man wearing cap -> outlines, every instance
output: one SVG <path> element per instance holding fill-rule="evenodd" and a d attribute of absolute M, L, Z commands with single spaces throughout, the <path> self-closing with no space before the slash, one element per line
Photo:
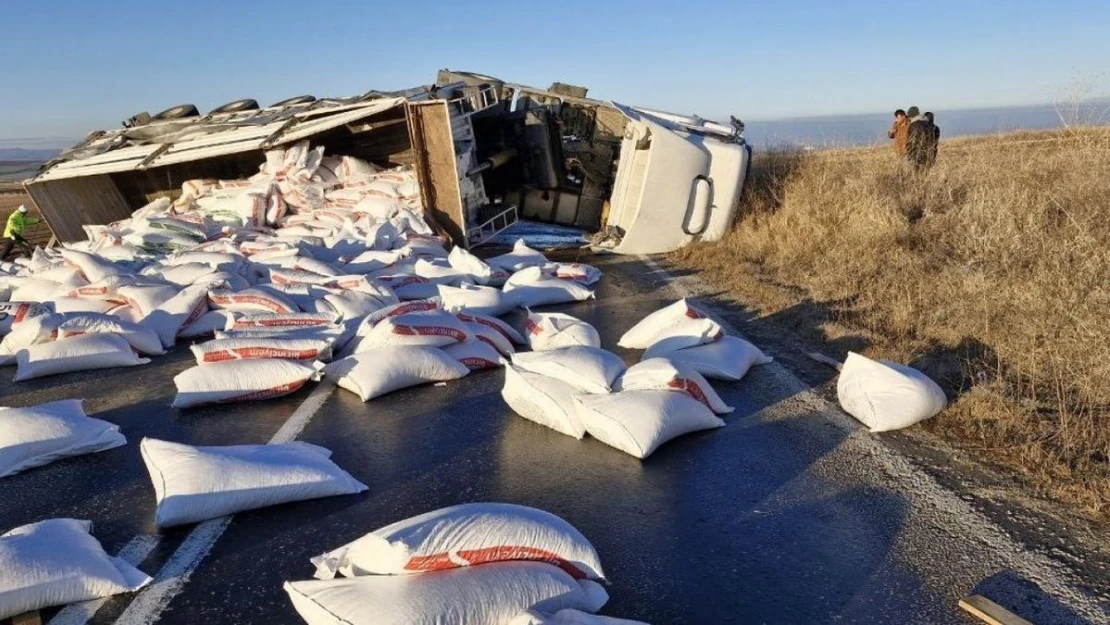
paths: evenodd
<path fill-rule="evenodd" d="M 0 250 L 0 259 L 6 258 L 11 252 L 15 245 L 19 244 L 29 256 L 34 252 L 23 236 L 24 231 L 26 226 L 39 223 L 38 219 L 27 216 L 28 210 L 25 205 L 21 205 L 8 218 L 3 234 L 4 241 Z"/>
<path fill-rule="evenodd" d="M 931 147 L 935 140 L 934 126 L 925 116 L 921 115 L 918 107 L 914 106 L 907 111 L 910 121 L 908 134 L 907 153 L 908 158 L 915 170 L 920 172 L 926 170 L 929 165 L 929 158 L 931 154 Z"/>

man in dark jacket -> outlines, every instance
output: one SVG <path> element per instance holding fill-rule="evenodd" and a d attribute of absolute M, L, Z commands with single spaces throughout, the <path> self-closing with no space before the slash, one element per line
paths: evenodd
<path fill-rule="evenodd" d="M 933 131 L 933 136 L 930 144 L 930 148 L 928 156 L 928 166 L 930 167 L 935 163 L 939 147 L 940 131 L 939 126 L 936 125 L 935 120 L 935 115 L 931 112 L 927 112 L 923 115 L 932 127 Z"/>

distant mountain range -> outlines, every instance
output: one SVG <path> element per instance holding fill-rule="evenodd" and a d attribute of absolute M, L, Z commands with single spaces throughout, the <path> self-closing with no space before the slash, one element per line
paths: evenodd
<path fill-rule="evenodd" d="M 58 155 L 61 150 L 57 149 L 37 149 L 15 148 L 0 148 L 0 161 L 46 161 Z"/>

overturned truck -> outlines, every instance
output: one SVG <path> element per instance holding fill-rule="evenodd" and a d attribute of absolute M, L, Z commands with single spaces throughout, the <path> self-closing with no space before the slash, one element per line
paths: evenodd
<path fill-rule="evenodd" d="M 743 136 L 743 124 L 733 117 L 728 124 L 587 98 L 585 88 L 556 83 L 549 89 L 536 89 L 473 73 L 441 70 L 434 85 L 395 92 L 377 92 L 342 98 L 295 97 L 261 109 L 254 100 L 239 100 L 202 115 L 191 105 L 175 107 L 157 115 L 137 114 L 115 130 L 94 132 L 48 164 L 24 186 L 60 242 L 84 240 L 86 225 L 106 224 L 128 217 L 132 211 L 161 196 L 175 199 L 189 180 L 246 178 L 256 173 L 263 151 L 306 141 L 331 153 L 352 155 L 381 167 L 409 167 L 414 170 L 428 221 L 455 244 L 467 248 L 482 244 L 520 220 L 560 224 L 591 233 L 594 248 L 632 254 L 669 252 L 691 242 L 719 240 L 734 221 L 752 153 Z"/>

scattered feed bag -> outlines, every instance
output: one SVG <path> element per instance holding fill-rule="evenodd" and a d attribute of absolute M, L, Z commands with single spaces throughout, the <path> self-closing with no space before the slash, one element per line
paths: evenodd
<path fill-rule="evenodd" d="M 660 357 L 666 357 L 677 350 L 711 343 L 719 340 L 725 336 L 723 329 L 714 320 L 706 318 L 697 320 L 689 319 L 670 326 L 659 333 L 654 337 L 651 344 L 644 352 L 642 359 L 650 359 Z"/>
<path fill-rule="evenodd" d="M 234 339 L 218 339 L 190 346 L 198 365 L 206 365 L 237 360 L 277 359 L 296 361 L 310 365 L 314 362 L 330 360 L 333 341 L 318 339 L 294 338 L 290 339 L 280 338 L 238 338 Z"/>
<path fill-rule="evenodd" d="M 55 312 L 62 313 L 78 313 L 82 312 L 97 313 L 106 313 L 117 306 L 115 303 L 102 300 L 62 296 L 64 297 L 55 297 L 50 301 Z"/>
<path fill-rule="evenodd" d="M 518 272 L 511 277 L 504 287 L 505 293 L 510 295 L 520 306 L 528 308 L 593 299 L 595 296 L 592 290 L 572 280 L 563 280 L 547 274 L 539 267 L 532 267 Z"/>
<path fill-rule="evenodd" d="M 618 356 L 602 349 L 590 347 L 568 347 L 557 350 L 519 353 L 513 355 L 512 364 L 522 370 L 559 379 L 586 393 L 610 393 L 616 380 L 625 371 L 625 364 Z"/>
<path fill-rule="evenodd" d="M 366 350 L 329 364 L 324 371 L 325 375 L 335 380 L 339 386 L 356 394 L 364 402 L 397 390 L 427 383 L 447 381 L 464 377 L 471 371 L 466 365 L 439 349 L 427 346 L 388 346 Z"/>
<path fill-rule="evenodd" d="M 455 315 L 466 324 L 477 324 L 486 326 L 499 332 L 514 345 L 524 345 L 526 342 L 523 336 L 511 326 L 498 318 L 482 315 L 460 312 Z"/>
<path fill-rule="evenodd" d="M 629 367 L 620 377 L 614 387 L 614 391 L 651 390 L 664 390 L 684 392 L 705 405 L 716 414 L 725 414 L 733 412 L 735 408 L 729 407 L 715 391 L 707 380 L 691 366 L 685 363 L 678 363 L 665 358 L 651 358 Z"/>
<path fill-rule="evenodd" d="M 72 249 L 62 249 L 61 255 L 69 265 L 75 267 L 81 272 L 88 283 L 96 283 L 110 276 L 125 274 L 125 269 L 111 261 L 102 258 L 96 255 Z"/>
<path fill-rule="evenodd" d="M 489 265 L 460 246 L 455 246 L 448 255 L 447 259 L 451 267 L 458 271 L 471 277 L 478 285 L 489 285 L 494 278 L 495 270 Z"/>
<path fill-rule="evenodd" d="M 531 267 L 541 267 L 549 263 L 548 259 L 540 252 L 529 247 L 523 239 L 518 239 L 515 243 L 511 252 L 498 256 L 490 258 L 485 261 L 488 265 L 494 268 L 500 268 L 511 273 Z"/>
<path fill-rule="evenodd" d="M 228 310 L 210 310 L 189 325 L 182 328 L 177 335 L 181 338 L 195 338 L 213 335 L 216 331 L 229 329 L 233 325 L 237 315 Z"/>
<path fill-rule="evenodd" d="M 91 334 L 115 334 L 124 338 L 136 352 L 148 355 L 159 355 L 166 352 L 158 335 L 151 329 L 138 323 L 128 322 L 107 314 L 85 313 L 64 314 L 64 319 L 57 329 L 57 338 L 62 339 Z"/>
<path fill-rule="evenodd" d="M 319 380 L 321 364 L 307 365 L 293 360 L 270 359 L 237 360 L 192 367 L 173 377 L 177 393 L 171 407 L 184 408 L 211 404 L 263 400 L 290 394 L 300 389 L 310 380 Z"/>
<path fill-rule="evenodd" d="M 441 348 L 447 355 L 465 365 L 472 371 L 477 371 L 501 367 L 506 362 L 498 350 L 485 341 L 474 339 L 462 343 L 458 343 Z"/>
<path fill-rule="evenodd" d="M 338 321 L 338 316 L 333 312 L 295 312 L 291 313 L 251 313 L 237 315 L 227 330 L 248 330 L 252 329 L 265 330 L 285 330 L 330 327 Z"/>
<path fill-rule="evenodd" d="M 397 522 L 374 531 L 350 543 L 312 559 L 317 568 L 315 578 L 327 580 L 339 575 L 350 577 L 369 575 L 411 575 L 505 561 L 537 561 L 555 565 L 576 579 L 605 579 L 595 547 L 576 528 L 560 517 L 540 509 L 509 503 L 468 503 L 440 509 Z"/>
<path fill-rule="evenodd" d="M 358 347 L 359 352 L 386 346 L 423 346 L 440 347 L 473 339 L 473 334 L 459 318 L 443 310 L 432 311 L 409 313 L 387 317 L 376 324 L 363 338 Z"/>
<path fill-rule="evenodd" d="M 182 290 L 177 294 L 161 304 L 143 319 L 141 324 L 154 330 L 158 335 L 163 345 L 167 349 L 175 345 L 177 336 L 181 329 L 188 326 L 197 320 L 208 311 L 208 292 L 204 286 L 191 286 Z"/>
<path fill-rule="evenodd" d="M 368 488 L 329 460 L 331 452 L 325 448 L 303 442 L 263 445 L 241 445 L 197 447 L 144 437 L 140 445 L 141 454 L 154 486 L 157 504 L 154 521 L 160 528 L 203 521 L 243 511 L 290 502 L 363 492 Z"/>
<path fill-rule="evenodd" d="M 45 465 L 60 459 L 108 450 L 126 444 L 126 440 L 115 424 L 86 416 L 81 400 L 60 400 L 25 408 L 0 407 L 0 479 L 31 468 Z"/>
<path fill-rule="evenodd" d="M 80 371 L 133 366 L 149 363 L 149 359 L 138 356 L 132 349 L 127 340 L 117 334 L 89 334 L 30 346 L 17 353 L 16 358 L 17 370 L 13 380 L 18 382 L 51 375 Z"/>
<path fill-rule="evenodd" d="M 850 351 L 840 373 L 837 386 L 838 398 L 843 409 L 874 432 L 892 431 L 908 427 L 938 414 L 946 405 L 946 397 L 942 389 L 931 379 L 923 373 L 911 367 L 888 361 L 876 361 Z"/>
<path fill-rule="evenodd" d="M 377 296 L 357 291 L 343 291 L 343 292 L 326 294 L 318 303 L 322 301 L 326 308 L 335 312 L 339 319 L 345 320 L 360 319 L 383 307 L 382 299 Z"/>
<path fill-rule="evenodd" d="M 596 329 L 591 325 L 579 319 L 569 315 L 560 313 L 536 313 L 529 310 L 525 326 L 529 346 L 535 351 L 542 351 L 574 346 L 582 346 L 600 348 L 601 344 L 600 337 Z"/>
<path fill-rule="evenodd" d="M 464 284 L 457 287 L 442 285 L 438 287 L 438 294 L 444 309 L 453 313 L 463 312 L 487 316 L 495 316 L 504 314 L 517 307 L 516 298 L 494 287 Z"/>
<path fill-rule="evenodd" d="M 415 275 L 426 279 L 440 286 L 458 286 L 471 283 L 473 280 L 469 275 L 454 268 L 445 260 L 430 261 L 423 258 L 418 258 L 413 265 Z"/>
<path fill-rule="evenodd" d="M 619 347 L 634 349 L 645 349 L 651 346 L 656 336 L 673 326 L 688 320 L 707 319 L 708 315 L 701 309 L 695 306 L 684 298 L 650 314 L 635 325 L 622 336 L 618 342 Z"/>
<path fill-rule="evenodd" d="M 438 286 L 435 282 L 419 276 L 401 274 L 397 275 L 381 276 L 375 278 L 375 281 L 390 288 L 400 300 L 406 301 L 426 299 L 438 297 Z"/>
<path fill-rule="evenodd" d="M 420 575 L 376 575 L 342 579 L 287 582 L 284 587 L 298 613 L 310 625 L 478 625 L 507 623 L 522 611 L 533 608 L 549 611 L 572 609 L 595 612 L 608 602 L 608 594 L 600 584 L 591 580 L 577 580 L 556 566 L 539 562 L 498 562 L 485 565 L 455 569 Z"/>
<path fill-rule="evenodd" d="M 774 360 L 763 354 L 757 347 L 745 340 L 734 336 L 727 335 L 717 341 L 707 344 L 675 351 L 667 355 L 667 358 L 677 363 L 687 364 L 707 378 L 736 381 L 743 378 L 752 366 L 768 364 Z"/>
<path fill-rule="evenodd" d="M 576 413 L 589 435 L 608 445 L 641 459 L 647 458 L 661 445 L 674 438 L 691 432 L 720 427 L 726 425 L 708 407 L 684 392 L 648 390 L 636 390 L 603 395 L 579 395 L 575 397 Z"/>
<path fill-rule="evenodd" d="M 34 345 L 51 342 L 57 339 L 57 331 L 66 316 L 59 314 L 50 314 L 43 316 L 35 317 L 14 325 L 12 331 L 0 340 L 0 365 L 9 365 L 16 364 L 16 356 L 22 350 Z"/>
<path fill-rule="evenodd" d="M 26 320 L 50 314 L 52 311 L 49 306 L 35 302 L 5 302 L 0 304 L 0 336 L 5 335 L 12 331 L 14 326 Z"/>
<path fill-rule="evenodd" d="M 556 277 L 560 279 L 572 280 L 590 286 L 599 282 L 603 274 L 601 271 L 594 266 L 582 263 L 559 263 L 550 263 L 544 266 L 544 270 L 551 273 Z"/>
<path fill-rule="evenodd" d="M 288 298 L 271 289 L 266 289 L 256 287 L 236 292 L 220 289 L 213 290 L 208 293 L 209 304 L 212 308 L 229 310 L 234 312 L 246 314 L 253 313 L 289 313 L 300 312 L 300 308 Z"/>
<path fill-rule="evenodd" d="M 507 405 L 515 412 L 522 417 L 566 435 L 581 440 L 584 436 L 586 431 L 577 414 L 573 397 L 581 391 L 577 388 L 559 379 L 525 371 L 510 365 L 505 367 L 505 382 L 501 394 Z"/>
<path fill-rule="evenodd" d="M 506 625 L 649 625 L 644 622 L 597 615 L 571 609 L 563 609 L 553 614 L 534 610 L 528 610 L 518 615 Z"/>
<path fill-rule="evenodd" d="M 172 298 L 180 292 L 179 288 L 167 285 L 130 285 L 118 288 L 118 294 L 130 307 L 136 311 L 141 318 L 150 314 L 164 303 Z"/>
<path fill-rule="evenodd" d="M 47 520 L 15 528 L 0 536 L 0 620 L 43 608 L 107 597 L 140 589 L 151 582 L 151 578 L 121 559 L 109 556 L 103 549 L 99 541 L 91 535 L 91 521 L 60 518 Z"/>

